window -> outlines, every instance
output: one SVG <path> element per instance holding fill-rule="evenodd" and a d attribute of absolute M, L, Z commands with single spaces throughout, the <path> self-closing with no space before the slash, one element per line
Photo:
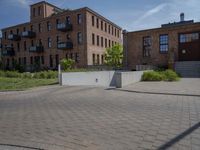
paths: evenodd
<path fill-rule="evenodd" d="M 94 16 L 92 16 L 92 25 L 93 27 L 95 23 L 94 22 Z"/>
<path fill-rule="evenodd" d="M 99 35 L 97 35 L 97 46 L 99 46 Z"/>
<path fill-rule="evenodd" d="M 143 57 L 150 57 L 151 55 L 150 54 L 152 42 L 151 41 L 151 37 L 149 36 L 145 36 L 147 37 L 143 37 Z"/>
<path fill-rule="evenodd" d="M 92 34 L 92 44 L 95 45 L 95 34 Z"/>
<path fill-rule="evenodd" d="M 103 47 L 103 41 L 104 43 L 103 37 L 101 37 L 101 47 Z"/>
<path fill-rule="evenodd" d="M 83 15 L 79 14 L 77 16 L 77 23 L 80 24 L 82 23 L 82 16 Z"/>
<path fill-rule="evenodd" d="M 70 40 L 70 35 L 68 33 L 66 36 L 67 40 Z"/>
<path fill-rule="evenodd" d="M 53 58 L 51 54 L 49 57 L 49 63 L 50 67 L 53 67 Z"/>
<path fill-rule="evenodd" d="M 50 31 L 51 29 L 51 23 L 49 22 L 47 22 L 47 31 Z"/>
<path fill-rule="evenodd" d="M 111 41 L 109 39 L 109 47 L 111 47 Z"/>
<path fill-rule="evenodd" d="M 78 63 L 79 61 L 79 57 L 78 53 L 75 53 L 75 62 Z"/>
<path fill-rule="evenodd" d="M 34 46 L 34 42 L 35 41 L 31 40 L 31 46 Z"/>
<path fill-rule="evenodd" d="M 41 7 L 38 7 L 38 14 L 40 17 L 41 13 Z"/>
<path fill-rule="evenodd" d="M 33 62 L 33 57 L 31 55 L 30 59 L 30 63 L 32 66 Z"/>
<path fill-rule="evenodd" d="M 105 22 L 105 27 L 104 28 L 106 33 L 107 31 L 107 24 Z"/>
<path fill-rule="evenodd" d="M 73 53 L 70 53 L 70 59 L 73 59 Z"/>
<path fill-rule="evenodd" d="M 56 68 L 58 66 L 59 62 L 59 56 L 60 55 L 56 54 Z"/>
<path fill-rule="evenodd" d="M 41 64 L 44 64 L 44 56 L 41 56 Z"/>
<path fill-rule="evenodd" d="M 57 44 L 61 42 L 61 40 L 60 36 L 55 37 L 57 38 Z"/>
<path fill-rule="evenodd" d="M 20 43 L 18 41 L 17 46 L 17 51 L 20 51 Z"/>
<path fill-rule="evenodd" d="M 41 32 L 41 24 L 39 22 L 38 27 L 38 31 Z"/>
<path fill-rule="evenodd" d="M 96 22 L 96 27 L 99 28 L 99 19 L 97 17 Z"/>
<path fill-rule="evenodd" d="M 71 23 L 70 18 L 68 15 L 66 18 L 66 23 L 69 24 Z"/>
<path fill-rule="evenodd" d="M 97 65 L 101 64 L 100 63 L 99 54 L 97 54 Z"/>
<path fill-rule="evenodd" d="M 51 48 L 52 46 L 52 41 L 50 37 L 48 39 L 48 48 Z"/>
<path fill-rule="evenodd" d="M 110 24 L 108 29 L 109 35 L 110 33 Z"/>
<path fill-rule="evenodd" d="M 105 48 L 107 48 L 107 39 L 105 37 Z"/>
<path fill-rule="evenodd" d="M 103 21 L 101 21 L 101 30 L 103 30 Z"/>
<path fill-rule="evenodd" d="M 119 30 L 117 30 L 117 36 L 119 39 Z"/>
<path fill-rule="evenodd" d="M 16 29 L 17 35 L 19 34 L 19 29 Z"/>
<path fill-rule="evenodd" d="M 101 55 L 101 63 L 104 64 L 104 55 Z"/>
<path fill-rule="evenodd" d="M 164 35 L 160 35 L 160 52 L 162 53 L 166 53 L 168 50 L 168 35 L 166 34 Z"/>
<path fill-rule="evenodd" d="M 35 15 L 36 13 L 34 12 L 36 12 L 34 7 L 33 10 L 33 17 L 37 16 Z"/>
<path fill-rule="evenodd" d="M 26 64 L 26 57 L 22 58 L 24 59 L 23 62 L 25 66 Z"/>
<path fill-rule="evenodd" d="M 93 61 L 93 65 L 97 64 L 95 62 L 95 54 L 93 54 L 92 57 Z"/>
<path fill-rule="evenodd" d="M 82 44 L 83 40 L 82 37 L 82 33 L 80 32 L 79 31 L 77 35 L 78 43 L 78 44 Z"/>
<path fill-rule="evenodd" d="M 60 24 L 60 20 L 58 19 L 56 19 L 56 23 L 57 25 Z"/>
<path fill-rule="evenodd" d="M 200 36 L 199 38 L 199 33 L 190 33 L 188 34 L 180 34 L 179 37 L 179 42 L 182 43 L 190 42 L 194 41 L 199 40 Z"/>
<path fill-rule="evenodd" d="M 117 34 L 116 28 L 115 27 L 115 37 Z"/>
<path fill-rule="evenodd" d="M 21 58 L 19 56 L 18 60 L 18 63 L 21 64 Z"/>
<path fill-rule="evenodd" d="M 24 41 L 24 51 L 26 51 L 27 50 L 26 41 Z"/>
<path fill-rule="evenodd" d="M 26 31 L 26 27 L 23 27 L 23 31 Z"/>
<path fill-rule="evenodd" d="M 112 27 L 112 36 L 113 34 L 113 25 Z"/>
<path fill-rule="evenodd" d="M 31 31 L 33 31 L 33 25 L 31 25 L 30 28 Z"/>

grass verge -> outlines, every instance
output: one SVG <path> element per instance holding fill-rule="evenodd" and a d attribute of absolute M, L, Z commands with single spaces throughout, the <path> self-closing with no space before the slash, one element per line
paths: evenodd
<path fill-rule="evenodd" d="M 49 85 L 57 84 L 58 83 L 57 79 L 36 79 L 20 78 L 12 78 L 0 77 L 0 91 L 5 91 L 20 90 L 24 90 L 35 87 Z"/>

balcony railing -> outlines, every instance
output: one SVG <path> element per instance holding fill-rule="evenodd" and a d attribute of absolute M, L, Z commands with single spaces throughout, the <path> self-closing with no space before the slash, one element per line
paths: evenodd
<path fill-rule="evenodd" d="M 5 56 L 14 56 L 15 54 L 14 48 L 10 46 L 5 47 L 2 51 L 2 55 Z"/>
<path fill-rule="evenodd" d="M 8 36 L 8 40 L 18 41 L 22 38 L 17 34 L 9 34 Z"/>
<path fill-rule="evenodd" d="M 73 49 L 73 43 L 68 41 L 69 42 L 61 42 L 57 44 L 57 48 L 60 49 L 64 50 L 69 49 Z"/>
<path fill-rule="evenodd" d="M 57 24 L 57 30 L 65 32 L 67 31 L 71 31 L 73 27 L 72 28 L 72 24 L 68 23 L 61 23 Z"/>
<path fill-rule="evenodd" d="M 32 31 L 23 31 L 22 33 L 22 37 L 27 38 L 34 38 L 36 35 L 36 33 Z"/>
<path fill-rule="evenodd" d="M 29 52 L 43 52 L 44 51 L 44 47 L 42 46 L 32 46 L 29 48 Z"/>

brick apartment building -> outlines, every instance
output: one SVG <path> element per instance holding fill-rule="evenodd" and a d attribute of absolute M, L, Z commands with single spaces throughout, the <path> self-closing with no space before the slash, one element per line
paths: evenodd
<path fill-rule="evenodd" d="M 124 64 L 128 70 L 135 70 L 139 66 L 143 65 L 162 66 L 167 66 L 170 61 L 174 62 L 179 61 L 200 61 L 200 22 L 196 22 L 196 23 L 192 20 L 184 21 L 184 15 L 182 12 L 180 22 L 176 22 L 167 24 L 164 24 L 159 28 L 152 29 L 139 31 L 129 32 L 124 31 L 123 35 L 124 53 Z"/>
<path fill-rule="evenodd" d="M 107 19 L 100 15 L 94 11 L 86 7 L 74 10 L 64 10 L 44 1 L 30 5 L 30 22 L 25 23 L 10 27 L 2 29 L 2 46 L 3 63 L 6 68 L 11 68 L 17 63 L 23 66 L 28 70 L 34 70 L 34 66 L 38 65 L 43 68 L 54 69 L 58 66 L 59 62 L 62 58 L 70 58 L 75 60 L 77 67 L 86 67 L 92 65 L 102 65 L 104 62 L 104 57 L 105 49 L 117 43 L 122 43 L 121 34 L 121 28 Z"/>

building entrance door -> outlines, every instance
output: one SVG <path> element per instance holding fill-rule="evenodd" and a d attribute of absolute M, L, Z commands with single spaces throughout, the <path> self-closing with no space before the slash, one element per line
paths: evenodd
<path fill-rule="evenodd" d="M 179 61 L 200 61 L 200 32 L 192 32 L 194 33 L 189 33 L 179 34 Z"/>

